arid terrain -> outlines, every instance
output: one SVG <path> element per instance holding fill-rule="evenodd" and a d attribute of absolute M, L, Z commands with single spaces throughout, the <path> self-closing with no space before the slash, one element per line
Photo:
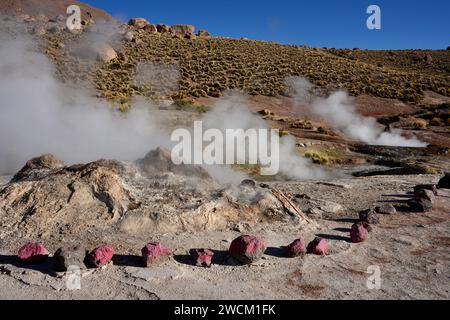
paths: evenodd
<path fill-rule="evenodd" d="M 432 189 L 450 170 L 450 50 L 402 50 L 380 51 L 289 46 L 270 42 L 218 37 L 188 25 L 168 26 L 134 18 L 127 24 L 116 21 L 103 11 L 82 4 L 83 30 L 69 31 L 65 25 L 66 1 L 0 1 L 2 16 L 0 82 L 9 85 L 0 93 L 5 97 L 1 137 L 0 142 L 0 199 L 0 299 L 450 299 L 450 189 L 442 183 L 433 195 Z M 227 125 L 278 129 L 282 144 L 280 173 L 275 176 L 262 176 L 258 165 L 235 165 L 216 168 L 172 163 L 167 136 L 176 128 L 191 128 L 196 119 L 223 130 Z M 78 246 L 87 252 L 105 243 L 115 248 L 111 263 L 96 269 L 81 265 L 81 287 L 72 291 L 67 284 L 74 273 L 55 270 L 54 252 L 61 247 Z M 227 252 L 232 241 L 245 233 L 267 241 L 263 257 L 243 266 Z M 328 242 L 329 254 L 287 257 L 285 247 L 300 237 L 308 243 L 318 236 Z M 150 241 L 159 241 L 174 252 L 167 261 L 144 268 L 140 249 Z M 41 264 L 26 263 L 17 258 L 18 249 L 28 242 L 41 242 L 50 254 Z M 361 220 L 360 212 L 369 209 L 379 210 L 364 242 L 355 243 L 350 235 L 351 227 Z M 188 252 L 195 248 L 212 249 L 215 254 L 210 268 L 195 266 Z M 379 270 L 380 288 L 370 288 L 373 270 Z M 21 119 L 16 129 L 8 126 L 10 114 Z M 387 204 L 396 212 L 380 212 L 379 207 Z M 25 84 L 18 89 L 7 81 Z M 28 150 L 15 151 L 22 146 Z"/>

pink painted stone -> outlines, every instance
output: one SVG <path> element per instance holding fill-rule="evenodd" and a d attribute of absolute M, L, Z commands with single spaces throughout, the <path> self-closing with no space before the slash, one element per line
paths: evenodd
<path fill-rule="evenodd" d="M 253 236 L 247 235 L 243 235 L 233 240 L 229 248 L 229 252 L 231 256 L 243 264 L 249 264 L 256 261 L 260 259 L 264 253 L 267 247 L 265 241 L 259 239 Z"/>
<path fill-rule="evenodd" d="M 214 252 L 208 249 L 191 249 L 190 252 L 191 257 L 196 265 L 199 266 L 206 267 L 210 267 L 212 263 L 212 260 L 214 256 Z"/>
<path fill-rule="evenodd" d="M 306 248 L 304 240 L 301 238 L 294 240 L 292 243 L 287 246 L 287 253 L 289 257 L 293 257 L 304 256 L 306 253 Z"/>
<path fill-rule="evenodd" d="M 368 231 L 365 226 L 364 223 L 355 223 L 351 228 L 350 235 L 351 241 L 355 243 L 357 243 L 362 242 L 366 240 L 368 236 Z"/>
<path fill-rule="evenodd" d="M 45 247 L 41 243 L 37 243 L 29 242 L 19 249 L 18 253 L 18 257 L 21 261 L 29 263 L 41 263 L 48 257 L 49 253 Z"/>
<path fill-rule="evenodd" d="M 88 260 L 92 266 L 98 268 L 108 264 L 112 259 L 114 254 L 114 250 L 112 246 L 108 245 L 103 245 L 98 247 L 91 251 L 88 255 Z"/>
<path fill-rule="evenodd" d="M 307 249 L 307 253 L 310 253 L 318 255 L 326 255 L 328 252 L 328 244 L 326 240 L 322 238 L 318 237 L 316 238 L 308 244 Z"/>
<path fill-rule="evenodd" d="M 162 262 L 166 260 L 171 256 L 172 252 L 169 248 L 164 247 L 161 243 L 157 242 L 151 242 L 147 244 L 146 244 L 144 248 L 141 250 L 144 263 L 146 267 L 148 267 L 154 264 Z"/>

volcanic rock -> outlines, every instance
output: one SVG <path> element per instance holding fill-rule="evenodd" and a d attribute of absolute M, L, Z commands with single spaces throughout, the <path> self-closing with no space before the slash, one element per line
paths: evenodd
<path fill-rule="evenodd" d="M 18 258 L 22 261 L 28 263 L 41 263 L 45 261 L 49 254 L 49 253 L 45 247 L 40 243 L 36 243 L 30 242 L 21 247 L 18 252 Z"/>
<path fill-rule="evenodd" d="M 429 200 L 432 204 L 435 202 L 436 198 L 433 192 L 433 191 L 425 189 L 419 189 L 414 192 L 414 198 L 417 199 L 424 199 Z"/>
<path fill-rule="evenodd" d="M 370 224 L 378 224 L 380 220 L 379 221 L 379 217 L 377 214 L 374 209 L 368 209 L 363 211 L 362 210 L 359 214 L 359 217 L 360 221 L 366 222 Z"/>
<path fill-rule="evenodd" d="M 171 32 L 171 27 L 167 25 L 161 24 L 159 24 L 155 27 L 157 27 L 157 31 L 160 33 L 167 33 Z"/>
<path fill-rule="evenodd" d="M 188 37 L 194 34 L 195 28 L 194 26 L 186 24 L 177 24 L 179 25 L 175 25 L 171 26 L 171 31 L 175 36 L 179 36 L 183 38 Z"/>
<path fill-rule="evenodd" d="M 430 200 L 423 198 L 414 198 L 416 199 L 411 199 L 408 201 L 408 205 L 413 212 L 427 212 L 433 209 L 433 204 Z"/>
<path fill-rule="evenodd" d="M 116 58 L 117 58 L 117 52 L 110 46 L 106 44 L 101 44 L 95 46 L 94 50 L 96 54 L 98 60 L 104 63 L 106 63 Z"/>
<path fill-rule="evenodd" d="M 287 251 L 287 255 L 290 257 L 303 257 L 306 253 L 306 246 L 304 240 L 301 238 L 294 240 L 293 242 L 286 247 Z"/>
<path fill-rule="evenodd" d="M 168 260 L 172 253 L 172 251 L 168 248 L 164 247 L 161 243 L 157 242 L 150 242 L 143 247 L 141 251 L 144 264 L 146 267 L 150 267 L 152 265 L 160 263 L 165 261 Z"/>
<path fill-rule="evenodd" d="M 203 38 L 207 38 L 211 37 L 211 34 L 206 30 L 202 30 L 202 29 L 198 31 L 197 36 Z"/>
<path fill-rule="evenodd" d="M 133 41 L 135 38 L 135 33 L 133 31 L 129 31 L 124 34 L 124 39 L 129 42 Z"/>
<path fill-rule="evenodd" d="M 366 228 L 363 223 L 359 222 L 361 223 L 356 223 L 351 227 L 350 236 L 352 242 L 357 243 L 362 242 L 366 240 L 368 236 L 368 232 Z"/>
<path fill-rule="evenodd" d="M 328 244 L 326 240 L 322 238 L 318 237 L 317 237 L 307 245 L 307 253 L 318 255 L 326 255 L 328 252 Z"/>
<path fill-rule="evenodd" d="M 438 188 L 445 189 L 450 189 L 450 173 L 446 173 L 444 177 L 439 180 L 438 184 Z"/>
<path fill-rule="evenodd" d="M 78 246 L 70 246 L 68 247 L 62 247 L 57 250 L 54 255 L 55 266 L 57 271 L 65 271 L 69 270 L 69 267 L 75 266 L 81 269 L 85 268 L 86 251 L 82 247 Z"/>
<path fill-rule="evenodd" d="M 395 207 L 391 204 L 384 204 L 376 208 L 375 211 L 380 214 L 395 214 L 397 212 Z"/>
<path fill-rule="evenodd" d="M 96 248 L 88 254 L 87 259 L 88 264 L 94 267 L 98 268 L 108 264 L 112 259 L 114 254 L 114 250 L 112 246 L 108 245 L 103 245 Z"/>
<path fill-rule="evenodd" d="M 128 24 L 132 26 L 137 28 L 142 29 L 151 23 L 144 18 L 133 18 L 129 20 Z"/>
<path fill-rule="evenodd" d="M 434 184 L 421 184 L 423 185 L 418 185 L 414 187 L 414 193 L 422 189 L 429 190 L 433 192 L 436 197 L 438 194 L 437 190 L 437 186 Z"/>
<path fill-rule="evenodd" d="M 267 247 L 265 242 L 253 236 L 247 235 L 243 235 L 233 240 L 230 246 L 229 251 L 230 255 L 241 263 L 244 264 L 249 264 L 254 262 L 260 259 L 264 253 Z"/>
<path fill-rule="evenodd" d="M 190 251 L 190 255 L 192 259 L 196 266 L 206 267 L 210 267 L 212 263 L 212 260 L 214 256 L 214 252 L 208 249 L 191 249 Z"/>
<path fill-rule="evenodd" d="M 144 27 L 144 31 L 145 31 L 151 34 L 156 34 L 158 31 L 155 25 L 151 24 L 148 25 Z"/>

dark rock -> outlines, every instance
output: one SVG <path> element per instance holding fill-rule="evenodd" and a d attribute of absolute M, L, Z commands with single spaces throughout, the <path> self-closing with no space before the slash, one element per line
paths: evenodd
<path fill-rule="evenodd" d="M 450 189 L 450 173 L 446 173 L 444 177 L 439 180 L 437 187 L 443 189 Z"/>
<path fill-rule="evenodd" d="M 159 24 L 155 27 L 157 27 L 157 31 L 160 33 L 170 33 L 171 31 L 171 27 L 167 25 L 161 24 Z"/>
<path fill-rule="evenodd" d="M 322 238 L 318 237 L 317 237 L 307 245 L 307 253 L 318 255 L 326 255 L 328 252 L 328 244 L 326 240 Z"/>
<path fill-rule="evenodd" d="M 427 212 L 433 209 L 433 204 L 430 200 L 423 198 L 419 198 L 417 199 L 412 199 L 408 201 L 408 205 L 413 212 Z"/>
<path fill-rule="evenodd" d="M 360 221 L 366 222 L 370 224 L 378 224 L 380 221 L 379 217 L 375 211 L 374 209 L 369 209 L 362 211 L 359 213 L 359 217 Z"/>
<path fill-rule="evenodd" d="M 208 249 L 191 249 L 190 251 L 190 255 L 192 259 L 196 266 L 206 267 L 210 267 L 212 263 L 212 260 L 214 256 L 214 252 Z"/>
<path fill-rule="evenodd" d="M 423 189 L 432 191 L 436 197 L 438 195 L 437 190 L 437 186 L 434 184 L 421 184 L 423 185 L 418 185 L 414 187 L 414 193 L 415 193 L 420 190 Z"/>
<path fill-rule="evenodd" d="M 161 243 L 157 242 L 151 242 L 147 244 L 146 244 L 144 248 L 143 247 L 141 251 L 143 260 L 146 267 L 163 262 L 169 259 L 172 253 L 172 251 L 168 248 L 164 247 Z"/>
<path fill-rule="evenodd" d="M 230 255 L 237 260 L 243 264 L 249 264 L 254 262 L 260 259 L 264 253 L 267 247 L 265 242 L 253 236 L 247 235 L 243 235 L 233 240 L 230 246 L 229 251 Z"/>
<path fill-rule="evenodd" d="M 86 250 L 78 246 L 73 247 L 64 247 L 60 248 L 55 252 L 54 256 L 55 266 L 56 270 L 61 271 L 67 271 L 71 266 L 75 266 L 81 269 L 85 268 Z"/>
<path fill-rule="evenodd" d="M 433 192 L 433 191 L 425 189 L 419 189 L 414 192 L 414 198 L 417 199 L 424 199 L 429 200 L 432 204 L 435 202 L 436 198 Z"/>

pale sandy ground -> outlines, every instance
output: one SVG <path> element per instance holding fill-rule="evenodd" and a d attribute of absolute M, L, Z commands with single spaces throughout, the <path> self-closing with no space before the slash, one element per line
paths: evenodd
<path fill-rule="evenodd" d="M 324 217 L 318 220 L 319 228 L 315 230 L 303 229 L 281 224 L 254 227 L 241 232 L 254 234 L 265 239 L 270 247 L 263 259 L 249 266 L 230 266 L 224 256 L 222 265 L 215 265 L 208 269 L 191 266 L 186 256 L 189 249 L 196 247 L 208 247 L 218 250 L 227 250 L 231 240 L 241 233 L 234 231 L 165 234 L 158 236 L 158 240 L 177 250 L 175 258 L 163 265 L 146 269 L 135 265 L 139 263 L 138 257 L 128 257 L 128 266 L 109 265 L 106 269 L 84 272 L 80 290 L 67 290 L 65 278 L 18 266 L 14 258 L 14 242 L 5 238 L 0 247 L 0 299 L 222 299 L 448 299 L 450 295 L 450 190 L 441 190 L 434 211 L 425 214 L 401 212 L 390 216 L 382 216 L 381 222 L 370 235 L 369 240 L 361 244 L 347 243 L 348 231 L 357 210 L 384 201 L 395 201 L 400 204 L 405 194 L 417 183 L 436 182 L 437 176 L 386 176 L 366 178 L 337 180 L 325 183 L 319 182 L 298 182 L 284 183 L 277 186 L 288 194 L 305 193 L 311 196 L 339 203 L 346 208 L 343 213 Z M 286 245 L 301 235 L 308 241 L 318 234 L 328 238 L 332 254 L 324 257 L 308 255 L 303 258 L 283 258 L 280 246 Z M 150 236 L 134 237 L 118 234 L 105 234 L 104 239 L 116 245 L 124 253 L 138 255 L 141 247 Z M 379 267 L 381 274 L 381 289 L 371 289 L 367 287 L 369 266 Z M 56 249 L 57 244 L 49 243 L 50 251 Z"/>

